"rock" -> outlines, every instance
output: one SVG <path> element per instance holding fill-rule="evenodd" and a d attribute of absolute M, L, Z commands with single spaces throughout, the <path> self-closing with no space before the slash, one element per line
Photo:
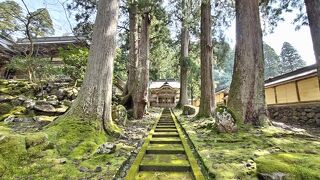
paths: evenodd
<path fill-rule="evenodd" d="M 99 154 L 109 154 L 114 153 L 116 149 L 116 145 L 112 143 L 106 142 L 108 143 L 105 143 L 101 145 L 100 146 L 97 150 L 96 153 Z"/>
<path fill-rule="evenodd" d="M 59 160 L 59 164 L 64 164 L 68 161 L 67 160 L 66 158 L 62 158 L 60 159 Z"/>
<path fill-rule="evenodd" d="M 101 166 L 97 166 L 94 171 L 95 172 L 101 172 L 102 171 L 102 167 Z"/>
<path fill-rule="evenodd" d="M 47 103 L 53 106 L 58 106 L 60 104 L 58 100 L 49 100 L 51 101 L 47 101 Z"/>
<path fill-rule="evenodd" d="M 112 108 L 112 121 L 113 119 L 115 123 L 119 125 L 123 125 L 123 127 L 126 123 L 127 119 L 127 112 L 125 107 L 121 105 L 113 105 Z"/>
<path fill-rule="evenodd" d="M 50 104 L 39 104 L 35 103 L 37 104 L 32 108 L 35 110 L 40 112 L 49 113 L 55 113 L 56 111 L 56 109 Z"/>
<path fill-rule="evenodd" d="M 229 133 L 238 131 L 237 130 L 237 128 L 236 123 L 231 114 L 224 108 L 222 112 L 217 112 L 216 115 L 216 125 L 218 132 L 225 133 Z"/>
<path fill-rule="evenodd" d="M 33 117 L 34 120 L 40 122 L 50 122 L 54 121 L 57 117 L 58 116 L 37 116 Z"/>
<path fill-rule="evenodd" d="M 80 172 L 89 172 L 90 170 L 86 167 L 81 166 L 79 169 Z"/>
<path fill-rule="evenodd" d="M 36 102 L 35 101 L 31 99 L 28 99 L 24 101 L 23 106 L 27 108 L 28 109 L 33 109 L 33 108 L 36 104 Z"/>
<path fill-rule="evenodd" d="M 286 174 L 279 172 L 270 174 L 262 173 L 258 173 L 258 175 L 259 179 L 266 180 L 284 180 L 286 176 Z"/>
<path fill-rule="evenodd" d="M 27 117 L 17 117 L 13 115 L 11 115 L 5 119 L 4 118 L 4 122 L 32 122 L 35 121 L 31 118 Z"/>
<path fill-rule="evenodd" d="M 307 114 L 308 119 L 309 118 L 313 118 L 315 115 L 315 113 L 313 112 L 311 112 Z"/>
<path fill-rule="evenodd" d="M 59 89 L 55 91 L 54 90 L 54 95 L 58 97 L 56 98 L 61 101 L 62 100 L 65 98 L 66 94 L 67 94 L 65 89 Z"/>
<path fill-rule="evenodd" d="M 58 106 L 56 109 L 56 113 L 57 115 L 61 115 L 65 113 L 69 108 L 69 107 L 62 105 Z"/>
<path fill-rule="evenodd" d="M 194 106 L 190 105 L 185 105 L 184 107 L 183 105 L 183 110 L 182 114 L 185 115 L 194 115 L 196 112 L 196 110 Z"/>
<path fill-rule="evenodd" d="M 8 95 L 0 95 L 0 103 L 11 102 L 14 98 L 15 100 L 15 97 Z"/>
<path fill-rule="evenodd" d="M 56 101 L 58 99 L 56 95 L 51 95 L 47 97 L 47 101 Z"/>
<path fill-rule="evenodd" d="M 72 101 L 68 100 L 64 100 L 63 99 L 62 104 L 66 106 L 71 107 L 72 103 Z"/>

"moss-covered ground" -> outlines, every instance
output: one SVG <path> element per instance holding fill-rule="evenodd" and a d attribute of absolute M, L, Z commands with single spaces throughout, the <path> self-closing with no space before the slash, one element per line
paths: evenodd
<path fill-rule="evenodd" d="M 210 123 L 205 123 L 206 119 L 200 119 L 188 118 L 184 116 L 180 116 L 181 111 L 177 110 L 175 112 L 182 125 L 186 131 L 200 156 L 201 160 L 211 176 L 211 178 L 220 179 L 258 179 L 258 177 L 266 176 L 270 177 L 279 174 L 284 174 L 286 179 L 320 179 L 320 138 L 310 135 L 305 132 L 295 132 L 281 128 L 272 126 L 260 129 L 248 127 L 240 127 L 237 133 L 229 134 L 221 134 L 217 133 L 211 128 Z M 205 124 L 208 126 L 199 126 L 199 124 Z"/>
<path fill-rule="evenodd" d="M 0 122 L 0 179 L 105 179 L 109 180 L 116 176 L 120 167 L 124 164 L 133 151 L 137 149 L 139 142 L 143 140 L 143 136 L 148 133 L 147 127 L 151 126 L 160 112 L 160 108 L 150 113 L 150 115 L 144 119 L 139 121 L 128 121 L 126 127 L 122 127 L 124 130 L 124 137 L 116 138 L 108 136 L 103 132 L 99 130 L 98 125 L 93 123 L 89 123 L 86 121 L 79 121 L 79 117 L 77 118 L 66 117 L 62 116 L 50 124 L 42 130 L 38 132 L 15 132 L 6 122 Z M 116 152 L 109 154 L 97 154 L 96 151 L 99 146 L 106 142 L 110 142 L 116 144 Z M 133 139 L 130 135 L 132 127 L 141 131 L 134 133 L 140 136 Z"/>

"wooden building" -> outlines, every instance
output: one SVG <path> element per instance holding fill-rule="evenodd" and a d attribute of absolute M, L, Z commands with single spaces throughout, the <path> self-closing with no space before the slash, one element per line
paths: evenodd
<path fill-rule="evenodd" d="M 34 45 L 34 56 L 47 58 L 51 58 L 51 63 L 58 66 L 63 63 L 59 56 L 59 48 L 63 48 L 66 49 L 72 46 L 77 47 L 89 47 L 90 43 L 85 37 L 65 36 L 60 37 L 45 37 L 33 38 L 32 41 Z M 15 42 L 6 40 L 0 38 L 0 58 L 1 56 L 0 62 L 1 66 L 0 67 L 0 77 L 7 77 L 5 72 L 6 66 L 1 64 L 7 64 L 15 56 L 24 56 L 29 53 L 30 47 L 30 43 L 29 39 L 25 38 L 19 39 Z M 17 72 L 13 74 L 19 78 L 23 78 L 24 74 Z M 7 56 L 3 56 L 4 53 Z"/>
<path fill-rule="evenodd" d="M 269 106 L 269 104 L 281 104 L 292 103 L 305 102 L 320 101 L 320 88 L 319 81 L 317 75 L 317 69 L 316 65 L 311 65 L 286 74 L 269 79 L 265 81 L 265 90 L 266 102 Z"/>
<path fill-rule="evenodd" d="M 175 107 L 177 104 L 179 100 L 180 88 L 180 83 L 176 81 L 171 79 L 172 80 L 164 80 L 154 81 L 149 84 L 149 105 L 155 107 Z"/>
<path fill-rule="evenodd" d="M 273 78 L 271 78 L 265 81 L 265 97 L 267 105 L 282 104 L 296 103 L 305 102 L 320 102 L 320 88 L 319 81 L 317 75 L 317 68 L 315 63 L 314 65 L 308 66 Z M 228 93 L 228 89 L 222 89 L 215 92 L 216 104 L 226 104 Z"/>

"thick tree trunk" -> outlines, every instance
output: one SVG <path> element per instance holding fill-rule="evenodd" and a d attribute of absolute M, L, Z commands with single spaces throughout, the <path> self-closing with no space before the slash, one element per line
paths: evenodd
<path fill-rule="evenodd" d="M 187 85 L 188 67 L 188 63 L 189 51 L 188 53 L 189 47 L 189 35 L 188 26 L 186 20 L 189 13 L 187 13 L 188 9 L 186 7 L 186 0 L 182 0 L 182 19 L 181 38 L 181 47 L 180 70 L 180 96 L 178 104 L 178 107 L 182 107 L 188 103 Z"/>
<path fill-rule="evenodd" d="M 264 125 L 267 121 L 264 88 L 264 60 L 263 53 L 262 34 L 259 16 L 259 0 L 236 0 L 236 43 L 235 62 L 232 81 L 230 89 L 228 105 L 243 119 L 245 123 L 250 123 L 254 125 Z"/>
<path fill-rule="evenodd" d="M 320 83 L 320 1 L 318 0 L 305 0 L 305 4 L 306 6 L 309 23 L 312 39 L 313 43 L 313 47 L 316 61 L 317 65 L 318 73 L 318 78 Z"/>
<path fill-rule="evenodd" d="M 149 12 L 145 12 L 142 16 L 141 34 L 140 47 L 139 66 L 138 64 L 139 71 L 137 89 L 134 93 L 133 96 L 133 104 L 134 118 L 135 118 L 139 119 L 143 117 L 147 103 L 148 99 L 148 93 L 149 71 L 149 24 L 150 26 Z"/>
<path fill-rule="evenodd" d="M 211 23 L 212 25 L 211 16 L 211 9 L 210 0 L 203 0 L 201 4 L 201 36 L 200 40 L 201 48 L 201 94 L 200 101 L 199 116 L 208 117 L 209 117 L 213 114 L 214 110 L 214 87 L 213 83 L 212 62 L 212 38 Z"/>
<path fill-rule="evenodd" d="M 109 134 L 115 133 L 116 126 L 113 124 L 111 114 L 112 79 L 113 73 L 113 63 L 115 54 L 116 42 L 116 32 L 117 26 L 119 5 L 118 4 L 118 0 L 100 0 L 99 2 L 97 14 L 93 32 L 93 42 L 90 49 L 90 53 L 86 72 L 83 85 L 77 98 L 67 115 L 86 117 L 85 120 L 89 123 L 100 120 L 101 127 Z"/>
<path fill-rule="evenodd" d="M 131 109 L 133 104 L 132 102 L 133 102 L 132 94 L 135 90 L 135 88 L 137 84 L 137 79 L 138 57 L 138 42 L 137 37 L 138 39 L 137 22 L 137 13 L 138 9 L 137 4 L 135 0 L 131 0 L 129 6 L 129 58 L 129 62 L 127 66 L 128 74 L 128 78 L 126 86 L 124 93 L 125 96 L 123 104 L 126 105 L 127 109 Z"/>

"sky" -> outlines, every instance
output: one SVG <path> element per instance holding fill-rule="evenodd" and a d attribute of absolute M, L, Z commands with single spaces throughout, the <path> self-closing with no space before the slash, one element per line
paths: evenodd
<path fill-rule="evenodd" d="M 280 54 L 282 45 L 284 42 L 288 42 L 294 46 L 297 50 L 300 55 L 301 55 L 302 59 L 306 61 L 307 65 L 315 64 L 315 59 L 313 51 L 312 42 L 310 33 L 309 26 L 304 26 L 299 30 L 295 32 L 295 25 L 291 24 L 294 15 L 285 15 L 286 22 L 279 22 L 277 27 L 275 28 L 274 33 L 266 35 L 263 38 L 264 41 L 271 46 L 275 50 L 278 55 Z M 30 11 L 33 11 L 39 8 L 46 7 L 48 10 L 52 18 L 55 31 L 55 36 L 72 35 L 72 30 L 69 23 L 70 22 L 73 27 L 76 23 L 74 19 L 66 12 L 61 4 L 69 0 L 25 0 L 26 3 Z M 231 27 L 226 30 L 226 35 L 231 45 L 234 46 L 235 42 L 235 20 Z M 23 7 L 21 0 L 14 0 L 17 2 Z M 3 1 L 5 0 L 0 0 L 0 2 Z"/>

